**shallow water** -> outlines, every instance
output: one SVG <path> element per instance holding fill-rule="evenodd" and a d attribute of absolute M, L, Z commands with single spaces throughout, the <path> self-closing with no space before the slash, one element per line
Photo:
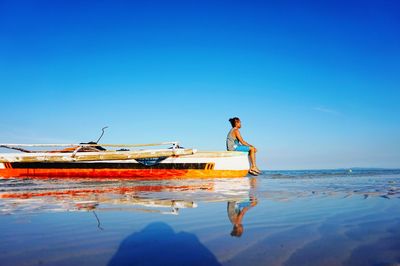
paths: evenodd
<path fill-rule="evenodd" d="M 400 263 L 400 170 L 368 170 L 358 169 L 350 173 L 346 170 L 296 171 L 267 171 L 257 178 L 151 181 L 77 181 L 0 179 L 0 265 L 7 265 L 331 265 L 395 265 Z"/>

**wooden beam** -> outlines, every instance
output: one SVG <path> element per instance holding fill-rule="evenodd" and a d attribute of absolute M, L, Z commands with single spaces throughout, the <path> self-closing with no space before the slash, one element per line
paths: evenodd
<path fill-rule="evenodd" d="M 189 155 L 193 154 L 197 151 L 193 149 L 164 149 L 160 150 L 124 151 L 115 151 L 93 152 L 83 152 L 74 154 L 64 153 L 45 153 L 11 154 L 4 154 L 0 155 L 0 163 L 9 162 L 64 162 L 87 161 L 97 161 L 120 160 L 140 159 L 160 157 L 165 157 L 185 155 Z"/>

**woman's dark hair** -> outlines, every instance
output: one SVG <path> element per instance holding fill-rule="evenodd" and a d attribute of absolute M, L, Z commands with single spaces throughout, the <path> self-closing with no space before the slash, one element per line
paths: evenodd
<path fill-rule="evenodd" d="M 238 117 L 233 117 L 235 118 L 230 118 L 229 121 L 231 123 L 232 127 L 235 127 L 236 123 L 236 122 L 240 120 Z"/>
<path fill-rule="evenodd" d="M 233 227 L 233 228 L 230 235 L 234 237 L 241 237 L 241 236 L 243 233 L 244 229 L 242 224 L 235 224 Z"/>

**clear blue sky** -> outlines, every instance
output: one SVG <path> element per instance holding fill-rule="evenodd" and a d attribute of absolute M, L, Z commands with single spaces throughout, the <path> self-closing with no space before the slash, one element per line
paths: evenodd
<path fill-rule="evenodd" d="M 111 127 L 102 141 L 113 143 L 129 142 L 134 143 L 180 140 L 184 146 L 216 150 L 225 150 L 225 138 L 229 127 L 228 118 L 239 115 L 243 123 L 242 134 L 246 140 L 259 148 L 259 162 L 263 169 L 297 169 L 351 167 L 400 167 L 400 3 L 396 1 L 161 1 L 4 1 L 0 2 L 0 142 L 70 142 L 95 140 L 102 126 L 107 125 Z"/>

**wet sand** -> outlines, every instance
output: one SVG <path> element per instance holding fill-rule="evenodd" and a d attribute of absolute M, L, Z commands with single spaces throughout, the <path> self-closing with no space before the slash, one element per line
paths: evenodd
<path fill-rule="evenodd" d="M 74 181 L 0 180 L 0 265 L 211 265 L 395 265 L 400 263 L 400 170 L 359 170 L 350 174 L 344 171 L 265 172 L 257 178 L 120 182 Z"/>

